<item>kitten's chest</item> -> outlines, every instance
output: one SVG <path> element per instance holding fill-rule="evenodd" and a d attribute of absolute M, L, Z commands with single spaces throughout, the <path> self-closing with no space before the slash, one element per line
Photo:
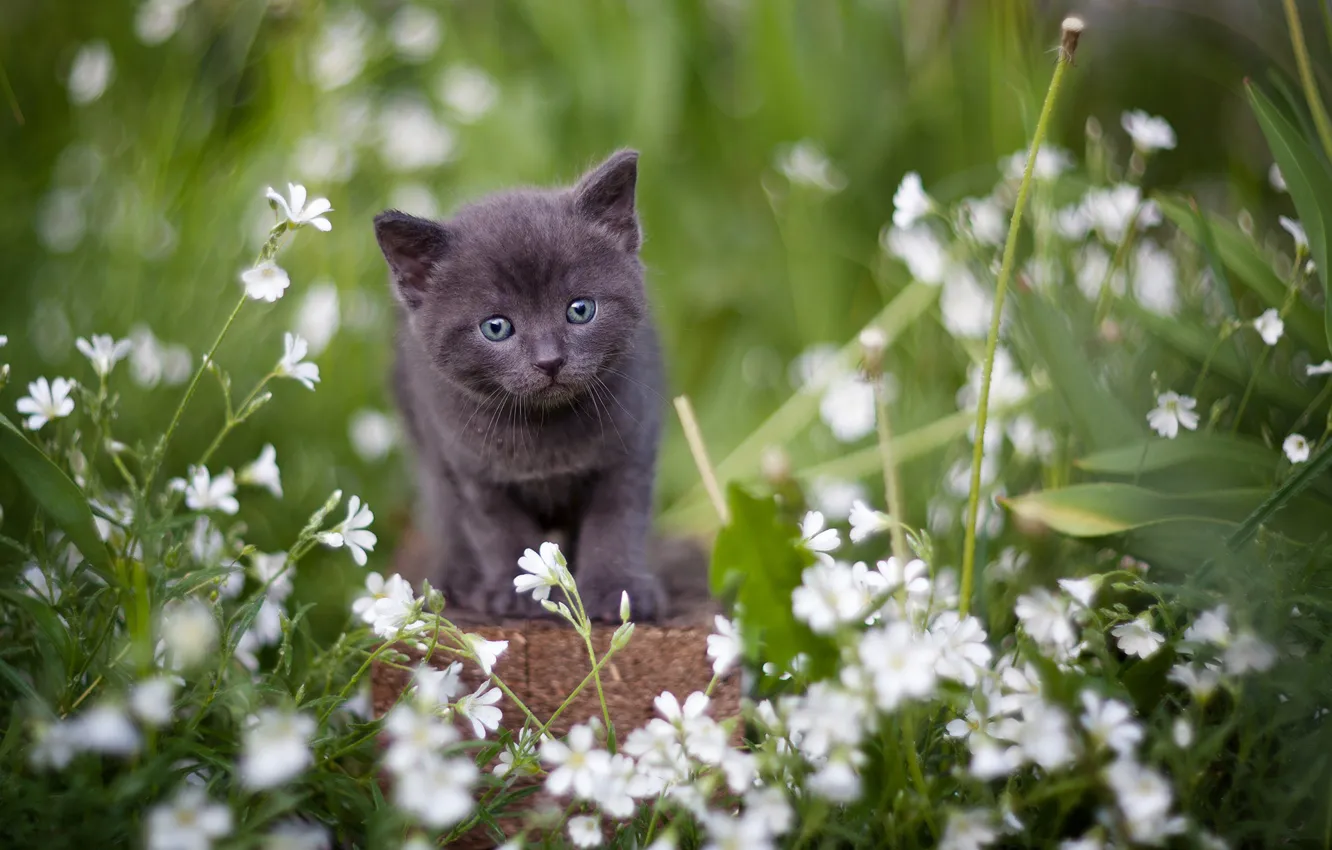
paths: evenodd
<path fill-rule="evenodd" d="M 494 481 L 544 487 L 542 482 L 586 476 L 608 465 L 619 453 L 607 441 L 609 423 L 597 421 L 596 414 L 575 409 L 541 414 L 521 413 L 501 405 L 489 411 L 483 408 L 470 412 L 460 423 L 455 415 L 450 437 L 455 462 L 466 467 L 473 474 Z M 611 428 L 611 440 L 616 432 Z"/>

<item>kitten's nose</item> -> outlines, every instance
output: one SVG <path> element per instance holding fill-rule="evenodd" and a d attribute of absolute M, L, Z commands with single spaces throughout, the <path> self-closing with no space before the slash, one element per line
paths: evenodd
<path fill-rule="evenodd" d="M 565 362 L 565 358 L 561 355 L 555 354 L 549 354 L 540 356 L 532 362 L 534 366 L 545 373 L 551 378 L 555 378 Z"/>

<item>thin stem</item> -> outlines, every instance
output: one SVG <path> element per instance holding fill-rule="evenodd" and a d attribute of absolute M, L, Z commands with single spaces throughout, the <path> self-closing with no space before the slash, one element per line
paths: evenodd
<path fill-rule="evenodd" d="M 1332 124 L 1322 103 L 1313 73 L 1310 57 L 1305 41 L 1300 17 L 1294 0 L 1284 0 L 1284 8 L 1303 89 L 1325 154 L 1332 160 Z"/>
<path fill-rule="evenodd" d="M 923 801 L 929 803 L 931 799 L 926 781 L 924 777 L 917 751 L 913 717 L 911 710 L 902 712 L 902 733 L 904 746 L 906 750 L 908 768 L 912 781 Z M 926 823 L 932 834 L 937 835 L 937 828 L 927 805 L 923 810 L 925 817 Z"/>
<path fill-rule="evenodd" d="M 616 743 L 614 731 L 599 672 L 599 667 L 591 637 L 592 631 L 592 625 L 590 619 L 587 615 L 580 596 L 575 589 L 571 592 L 562 586 L 566 596 L 577 608 L 580 624 L 579 631 L 584 640 L 592 667 L 591 672 L 595 685 L 607 732 L 608 749 L 613 755 L 616 750 Z"/>
<path fill-rule="evenodd" d="M 244 413 L 270 381 L 275 377 L 273 372 L 264 377 L 234 411 L 230 409 L 230 405 L 228 403 L 227 421 L 202 456 L 199 462 L 199 466 L 205 466 L 231 431 L 244 421 L 244 417 L 238 417 L 236 413 Z"/>
<path fill-rule="evenodd" d="M 150 492 L 168 447 L 179 424 L 184 411 L 191 400 L 201 378 L 231 326 L 248 299 L 243 293 L 191 380 L 180 403 L 174 413 L 170 425 L 154 451 L 143 485 L 144 493 Z"/>
<path fill-rule="evenodd" d="M 679 396 L 673 402 L 681 422 L 684 433 L 705 488 L 723 526 L 730 523 L 729 510 L 723 497 L 719 483 L 708 456 L 704 441 L 690 402 L 687 396 Z"/>
<path fill-rule="evenodd" d="M 875 395 L 879 446 L 883 471 L 886 501 L 891 519 L 891 537 L 893 554 L 900 564 L 906 564 L 908 552 L 904 531 L 904 507 L 897 467 L 892 448 L 892 434 L 886 388 L 881 374 L 874 377 L 873 383 Z"/>
<path fill-rule="evenodd" d="M 975 568 L 976 528 L 978 517 L 985 430 L 987 423 L 990 388 L 1004 300 L 1013 270 L 1022 216 L 1030 190 L 1035 162 L 1048 125 L 1065 71 L 1072 57 L 1068 52 L 1061 50 L 1037 125 L 1028 156 L 1011 221 L 997 283 L 977 408 L 977 423 L 972 466 L 959 605 L 960 612 L 964 617 L 969 611 Z"/>

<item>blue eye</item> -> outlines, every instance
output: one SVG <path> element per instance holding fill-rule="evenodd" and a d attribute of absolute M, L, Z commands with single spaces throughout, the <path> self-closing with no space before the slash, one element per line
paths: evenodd
<path fill-rule="evenodd" d="M 514 327 L 510 320 L 502 316 L 493 316 L 480 323 L 481 334 L 487 339 L 493 342 L 498 342 L 508 338 L 514 333 Z"/>
<path fill-rule="evenodd" d="M 596 312 L 596 305 L 593 299 L 584 298 L 574 300 L 568 307 L 566 313 L 568 321 L 575 324 L 586 324 L 592 320 Z"/>

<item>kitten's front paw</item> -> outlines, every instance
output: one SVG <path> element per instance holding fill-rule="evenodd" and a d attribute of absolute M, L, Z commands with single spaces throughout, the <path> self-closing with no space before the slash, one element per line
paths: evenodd
<path fill-rule="evenodd" d="M 577 579 L 579 593 L 589 617 L 594 621 L 620 623 L 621 594 L 628 592 L 631 610 L 630 619 L 636 622 L 647 622 L 655 620 L 662 614 L 665 600 L 661 587 L 654 575 L 625 571 L 617 571 Z"/>

